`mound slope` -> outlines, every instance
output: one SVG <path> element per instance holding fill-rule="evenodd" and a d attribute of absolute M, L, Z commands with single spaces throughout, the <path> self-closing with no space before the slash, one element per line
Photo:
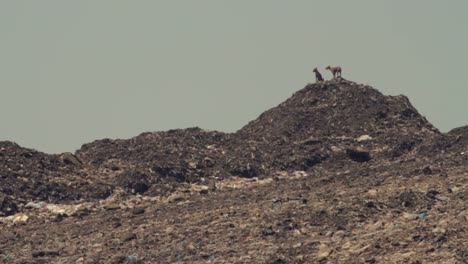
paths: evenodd
<path fill-rule="evenodd" d="M 264 175 L 277 170 L 305 170 L 332 157 L 337 157 L 364 144 L 356 141 L 360 136 L 367 135 L 372 138 L 366 145 L 367 151 L 373 151 L 376 156 L 398 157 L 412 150 L 417 144 L 440 133 L 414 108 L 405 96 L 385 96 L 372 87 L 362 85 L 342 79 L 337 79 L 321 83 L 308 85 L 278 106 L 267 111 L 235 133 L 230 134 L 193 128 L 143 134 L 129 140 L 101 140 L 86 144 L 76 153 L 79 158 L 93 165 L 100 165 L 111 162 L 124 163 L 128 166 L 144 168 L 150 173 L 164 177 L 174 177 L 180 181 L 193 181 L 201 177 L 238 175 L 247 177 Z M 345 148 L 340 152 L 336 153 L 331 150 L 335 144 Z"/>
<path fill-rule="evenodd" d="M 228 178 L 232 176 L 251 177 L 272 176 L 280 172 L 310 171 L 319 166 L 328 169 L 338 169 L 363 163 L 371 165 L 385 160 L 407 159 L 419 154 L 430 159 L 435 151 L 462 152 L 466 139 L 466 127 L 454 130 L 446 135 L 442 134 L 417 112 L 405 96 L 386 96 L 374 88 L 340 78 L 329 81 L 307 85 L 281 104 L 265 112 L 235 133 L 208 131 L 198 128 L 177 129 L 161 132 L 148 132 L 129 139 L 102 139 L 84 145 L 74 154 L 50 155 L 21 147 L 11 142 L 1 142 L 0 192 L 13 197 L 18 202 L 34 199 L 54 201 L 70 201 L 82 199 L 97 199 L 109 196 L 117 186 L 127 188 L 135 175 L 139 175 L 143 192 L 154 195 L 173 190 L 177 184 L 199 182 Z M 466 155 L 453 160 L 458 164 L 466 160 Z"/>

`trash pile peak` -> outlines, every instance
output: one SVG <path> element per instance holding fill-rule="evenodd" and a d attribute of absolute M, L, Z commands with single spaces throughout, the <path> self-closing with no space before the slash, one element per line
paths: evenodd
<path fill-rule="evenodd" d="M 33 198 L 53 202 L 96 199 L 101 199 L 111 195 L 116 188 L 122 188 L 130 194 L 141 193 L 156 195 L 172 191 L 175 185 L 223 179 L 233 176 L 248 177 L 270 177 L 278 173 L 300 171 L 310 172 L 318 168 L 329 170 L 348 169 L 358 166 L 413 157 L 417 155 L 427 158 L 433 156 L 434 150 L 446 149 L 437 159 L 442 159 L 452 152 L 459 156 L 451 160 L 457 164 L 466 161 L 467 155 L 461 156 L 466 148 L 466 127 L 443 135 L 427 121 L 411 104 L 405 96 L 388 96 L 367 85 L 356 83 L 340 78 L 307 85 L 282 103 L 266 111 L 235 133 L 204 130 L 198 127 L 156 132 L 147 132 L 129 139 L 104 139 L 85 144 L 73 154 L 50 155 L 37 151 L 21 147 L 11 142 L 0 142 L 0 194 L 11 196 L 17 201 L 27 201 Z"/>
<path fill-rule="evenodd" d="M 238 131 L 241 136 L 259 138 L 269 141 L 279 139 L 284 137 L 298 139 L 303 139 L 311 136 L 318 137 L 358 137 L 365 134 L 369 134 L 375 138 L 387 134 L 395 134 L 396 131 L 399 136 L 415 134 L 435 134 L 439 133 L 411 104 L 406 96 L 401 95 L 397 96 L 385 96 L 377 90 L 367 85 L 359 84 L 341 78 L 333 80 L 311 84 L 298 91 L 281 104 L 267 111 Z M 257 133 L 263 137 L 256 137 Z"/>

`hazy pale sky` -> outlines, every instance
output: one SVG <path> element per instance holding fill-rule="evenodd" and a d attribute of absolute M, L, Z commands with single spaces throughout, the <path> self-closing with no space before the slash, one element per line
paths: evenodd
<path fill-rule="evenodd" d="M 468 0 L 396 0 L 316 1 L 248 0 L 224 1 L 220 0 L 166 1 L 73 0 L 9 1 L 0 1 L 0 140 L 12 140 L 24 146 L 51 153 L 74 151 L 84 143 L 103 138 L 129 138 L 142 132 L 194 126 L 230 132 L 237 130 L 264 111 L 278 104 L 313 80 L 312 69 L 317 65 L 327 79 L 331 75 L 323 70 L 325 66 L 338 64 L 343 67 L 343 77 L 356 82 L 367 83 L 389 95 L 406 94 L 417 109 L 442 131 L 468 124 Z"/>

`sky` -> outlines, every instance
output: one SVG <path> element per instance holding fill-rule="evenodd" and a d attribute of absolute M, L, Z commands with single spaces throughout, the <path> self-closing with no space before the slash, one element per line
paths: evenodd
<path fill-rule="evenodd" d="M 341 65 L 346 79 L 371 85 L 387 95 L 405 94 L 421 114 L 443 132 L 468 124 L 468 0 L 391 0 L 322 1 L 242 0 L 231 1 L 211 0 L 124 1 L 120 0 L 70 0 L 12 1 L 0 0 L 0 140 L 14 141 L 22 146 L 50 153 L 73 152 L 85 143 L 104 138 L 129 138 L 144 132 L 197 126 L 211 130 L 234 132 L 266 110 L 279 104 L 315 78 L 311 70 L 317 66 L 326 79 L 332 76 L 323 69 L 328 65 Z"/>

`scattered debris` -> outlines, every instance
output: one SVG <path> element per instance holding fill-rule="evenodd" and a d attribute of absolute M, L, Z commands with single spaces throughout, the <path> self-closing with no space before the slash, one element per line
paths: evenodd
<path fill-rule="evenodd" d="M 417 219 L 421 219 L 429 216 L 430 215 L 426 212 L 423 212 L 418 214 L 414 217 L 415 221 Z"/>

